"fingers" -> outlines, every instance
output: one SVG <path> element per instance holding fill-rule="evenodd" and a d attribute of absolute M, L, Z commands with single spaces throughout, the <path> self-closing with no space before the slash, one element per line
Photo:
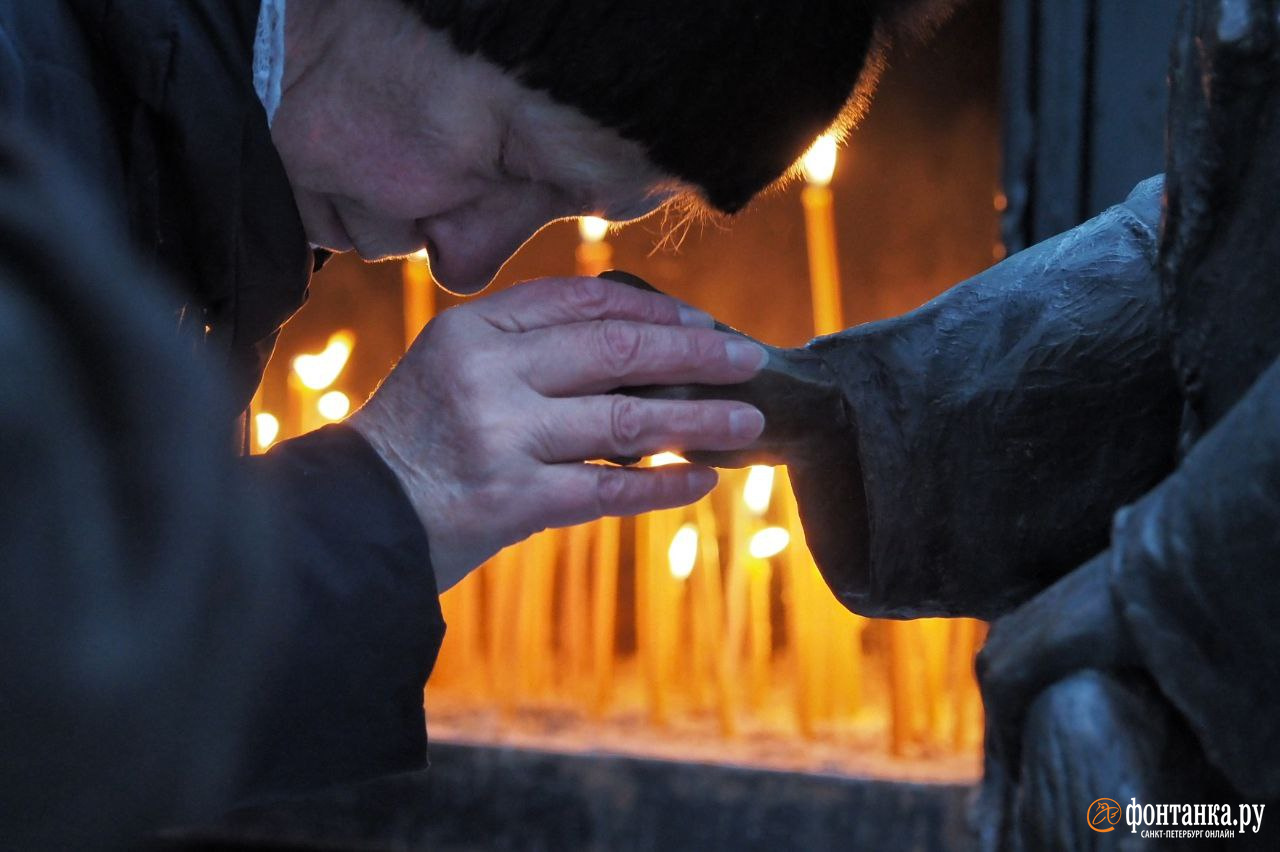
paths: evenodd
<path fill-rule="evenodd" d="M 714 470 L 696 465 L 682 464 L 640 469 L 614 467 L 596 464 L 564 464 L 547 467 L 539 490 L 548 497 L 547 506 L 551 526 L 564 526 L 587 522 L 606 515 L 625 516 L 690 504 L 707 495 L 719 479 Z"/>
<path fill-rule="evenodd" d="M 616 394 L 556 400 L 549 404 L 546 417 L 534 432 L 534 453 L 542 462 L 553 463 L 626 456 L 642 456 L 673 448 L 684 450 L 731 450 L 743 448 L 758 439 L 766 423 L 759 410 L 745 403 L 719 400 L 707 401 L 650 400 Z"/>
<path fill-rule="evenodd" d="M 589 277 L 562 278 L 544 278 L 521 283 L 493 296 L 474 302 L 473 306 L 487 321 L 506 332 L 522 332 L 559 325 L 597 320 L 625 320 L 662 325 L 710 328 L 715 324 L 711 316 L 667 296 L 642 290 L 609 280 Z"/>
<path fill-rule="evenodd" d="M 620 387 L 653 384 L 730 384 L 748 381 L 763 365 L 767 356 L 763 347 L 739 337 L 708 329 L 684 328 L 619 321 L 605 321 L 573 324 L 532 332 L 522 341 L 522 372 L 532 388 L 549 397 L 601 393 Z"/>

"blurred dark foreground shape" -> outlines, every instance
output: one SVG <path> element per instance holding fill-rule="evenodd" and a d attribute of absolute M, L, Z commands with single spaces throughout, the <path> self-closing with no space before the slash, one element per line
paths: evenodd
<path fill-rule="evenodd" d="M 227 426 L 206 414 L 218 408 L 222 384 L 176 333 L 176 301 L 129 258 L 88 191 L 62 166 L 49 162 L 38 143 L 0 127 L 0 560 L 0 678 L 4 682 L 0 711 L 0 845 L 25 849 L 89 849 L 132 845 L 139 833 L 175 821 L 206 818 L 227 805 L 244 747 L 246 720 L 262 676 L 259 652 L 286 623 L 272 610 L 276 584 L 262 555 L 261 512 L 228 463 Z"/>

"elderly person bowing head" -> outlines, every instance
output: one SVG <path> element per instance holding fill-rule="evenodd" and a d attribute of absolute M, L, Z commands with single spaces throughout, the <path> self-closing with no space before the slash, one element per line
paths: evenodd
<path fill-rule="evenodd" d="M 427 249 L 435 277 L 457 293 L 478 293 L 523 241 L 553 220 L 587 214 L 628 221 L 678 200 L 732 213 L 786 173 L 820 131 L 847 125 L 881 43 L 921 2 L 736 2 L 457 0 L 0 0 L 0 110 L 102 196 L 109 228 L 170 286 L 176 310 L 175 352 L 195 350 L 225 375 L 226 403 L 208 402 L 207 419 L 231 429 L 255 390 L 279 328 L 304 301 L 310 273 L 327 252 L 354 250 L 369 261 Z M 243 489 L 270 507 L 266 570 L 274 577 L 273 641 L 254 650 L 268 672 L 252 700 L 249 742 L 234 785 L 240 795 L 273 793 L 423 766 L 426 753 L 421 691 L 444 631 L 436 596 L 498 550 L 540 529 L 689 503 L 713 487 L 714 471 L 696 466 L 639 471 L 584 463 L 602 457 L 643 454 L 673 445 L 724 451 L 753 442 L 764 426 L 760 411 L 738 402 L 621 399 L 607 392 L 625 384 L 746 381 L 762 366 L 762 349 L 714 330 L 710 317 L 675 300 L 596 279 L 546 279 L 465 304 L 434 320 L 370 400 L 349 421 L 279 445 L 266 456 L 226 461 Z M 157 529 L 137 507 L 121 506 L 143 542 Z M 176 516 L 197 501 L 196 484 L 164 509 Z M 135 451 L 127 435 L 110 434 L 102 452 Z M 228 558 L 221 581 L 248 569 Z M 226 520 L 216 536 L 248 535 Z"/>
<path fill-rule="evenodd" d="M 616 221 L 636 219 L 675 199 L 700 199 L 731 213 L 783 173 L 848 102 L 873 33 L 871 11 L 817 3 L 840 37 L 813 45 L 812 26 L 788 4 L 765 4 L 746 16 L 729 4 L 334 2 L 289 1 L 279 109 L 271 127 L 310 241 L 331 250 L 353 250 L 370 260 L 427 249 L 435 278 L 455 293 L 479 292 L 520 245 L 549 221 L 591 213 Z M 716 477 L 704 467 L 638 471 L 579 464 L 585 459 L 643 454 L 664 448 L 733 449 L 755 440 L 764 426 L 760 411 L 740 403 L 639 401 L 607 394 L 618 386 L 670 382 L 734 383 L 750 378 L 764 360 L 760 347 L 713 332 L 710 317 L 672 300 L 594 279 L 537 281 L 447 314 L 430 327 L 369 403 L 350 420 L 402 482 L 426 530 L 439 589 L 446 588 L 500 548 L 544 528 L 688 503 L 709 491 Z"/>

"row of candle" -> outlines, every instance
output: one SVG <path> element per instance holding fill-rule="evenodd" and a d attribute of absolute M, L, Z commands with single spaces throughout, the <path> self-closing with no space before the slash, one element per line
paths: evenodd
<path fill-rule="evenodd" d="M 557 698 L 598 717 L 610 711 L 617 694 L 616 671 L 626 656 L 618 640 L 623 632 L 633 633 L 648 717 L 655 725 L 667 725 L 679 709 L 713 709 L 723 734 L 735 735 L 747 715 L 760 712 L 778 694 L 789 702 L 795 730 L 811 738 L 836 720 L 853 718 L 868 708 L 868 668 L 883 672 L 890 747 L 900 755 L 922 744 L 960 748 L 975 742 L 981 723 L 980 704 L 971 674 L 972 658 L 982 637 L 982 625 L 967 621 L 870 622 L 848 612 L 835 601 L 809 556 L 789 482 L 762 466 L 743 473 L 726 471 L 719 491 L 693 506 L 543 533 L 504 552 L 442 597 L 450 629 L 432 681 L 435 689 L 494 701 L 508 715 L 527 702 Z M 802 161 L 807 182 L 801 196 L 805 214 L 815 333 L 832 333 L 843 327 L 831 188 L 836 150 L 834 138 L 822 137 Z M 348 332 L 338 332 L 321 352 L 296 357 L 289 378 L 291 430 L 294 434 L 345 416 L 349 401 L 332 388 L 355 343 Z M 410 343 L 434 313 L 434 288 L 425 252 L 404 260 L 405 342 Z M 608 222 L 588 216 L 581 221 L 576 261 L 579 274 L 595 275 L 612 265 Z M 281 427 L 268 413 L 258 413 L 254 423 L 260 448 L 269 445 Z M 619 589 L 625 579 L 634 585 L 630 612 L 621 614 Z M 650 465 L 678 461 L 668 454 L 649 460 Z M 624 533 L 635 544 L 631 553 L 622 552 Z M 764 521 L 772 500 L 775 524 Z M 620 626 L 619 615 L 631 615 L 633 623 Z"/>
<path fill-rule="evenodd" d="M 980 703 L 972 676 L 972 658 L 982 638 L 982 625 L 971 621 L 870 622 L 846 611 L 832 597 L 805 547 L 794 496 L 784 476 L 777 487 L 781 527 L 762 522 L 774 488 L 774 468 L 724 473 L 729 491 L 741 487 L 741 499 L 709 497 L 692 507 L 653 513 L 627 521 L 636 548 L 630 556 L 636 660 L 640 667 L 649 719 L 656 725 L 669 724 L 677 696 L 696 707 L 712 706 L 724 734 L 735 735 L 745 712 L 759 712 L 777 686 L 789 689 L 795 729 L 810 738 L 835 719 L 853 717 L 865 709 L 868 662 L 885 672 L 889 748 L 899 755 L 923 743 L 962 748 L 975 742 L 981 723 Z M 486 689 L 479 674 L 488 668 L 493 676 L 487 683 L 501 707 L 511 713 L 522 700 L 546 699 L 559 679 L 567 696 L 599 716 L 608 709 L 615 687 L 619 574 L 626 560 L 619 549 L 619 518 L 561 532 L 550 531 L 499 556 L 490 570 L 491 585 L 482 588 L 482 574 L 445 596 L 451 624 L 464 624 L 487 613 L 493 625 L 514 618 L 516 647 L 508 646 L 501 628 L 490 632 L 485 643 L 477 630 L 464 625 L 442 657 L 437 683 L 445 691 L 459 673 L 471 689 Z M 832 190 L 837 147 L 834 137 L 823 136 L 801 161 L 807 184 L 801 195 L 805 217 L 815 334 L 834 333 L 843 327 Z M 607 222 L 591 217 L 582 220 L 576 259 L 579 274 L 593 275 L 612 265 Z M 781 595 L 785 644 L 775 637 L 773 611 Z M 866 653 L 863 637 L 878 639 L 875 653 Z M 491 587 L 497 598 L 486 607 L 481 595 Z M 666 453 L 649 464 L 673 461 Z M 549 627 L 558 612 L 557 635 Z M 512 613 L 507 601 L 520 601 Z"/>
<path fill-rule="evenodd" d="M 438 697 L 494 705 L 509 717 L 525 706 L 555 703 L 597 718 L 620 708 L 619 664 L 630 661 L 649 723 L 663 728 L 693 714 L 710 713 L 724 736 L 734 736 L 784 703 L 790 731 L 813 738 L 860 720 L 883 718 L 889 748 L 894 754 L 970 748 L 980 737 L 981 711 L 970 668 L 981 634 L 978 623 L 962 620 L 872 622 L 847 612 L 829 592 L 806 548 L 793 494 L 781 468 L 725 472 L 720 489 L 693 506 L 543 533 L 506 551 L 442 598 L 450 630 L 430 687 Z M 627 607 L 620 607 L 619 587 L 633 588 Z M 622 527 L 634 545 L 627 553 L 620 548 Z M 648 460 L 651 465 L 677 462 L 667 455 Z M 869 631 L 877 634 L 875 643 L 863 643 Z"/>

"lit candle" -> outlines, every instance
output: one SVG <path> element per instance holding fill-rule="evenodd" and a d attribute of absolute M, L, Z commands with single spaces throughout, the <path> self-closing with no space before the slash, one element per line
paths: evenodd
<path fill-rule="evenodd" d="M 518 629 L 522 566 L 515 547 L 508 547 L 496 554 L 483 569 L 489 581 L 488 585 L 490 610 L 488 627 L 489 673 L 499 708 L 504 716 L 509 716 L 514 712 L 516 693 L 515 663 L 517 659 L 519 638 Z"/>
<path fill-rule="evenodd" d="M 620 557 L 620 536 L 621 518 L 605 516 L 592 526 L 595 532 L 593 604 L 592 608 L 593 628 L 592 654 L 595 691 L 593 711 L 596 717 L 602 716 L 608 708 L 613 692 L 613 663 L 616 627 L 618 562 Z"/>
<path fill-rule="evenodd" d="M 675 616 L 672 612 L 673 582 L 663 557 L 680 521 L 680 509 L 650 512 L 636 517 L 636 560 L 637 649 L 644 671 L 650 718 L 655 725 L 666 725 L 669 720 L 669 699 L 672 689 L 671 677 L 674 648 Z M 665 452 L 656 454 L 647 460 L 648 467 L 688 463 L 676 453 Z"/>
<path fill-rule="evenodd" d="M 949 678 L 952 685 L 951 699 L 953 710 L 950 744 L 953 750 L 960 751 L 981 740 L 982 716 L 981 698 L 974 671 L 974 658 L 985 637 L 986 627 L 980 620 L 962 619 L 949 619 L 950 635 L 950 645 Z"/>
<path fill-rule="evenodd" d="M 460 683 L 468 694 L 483 692 L 486 662 L 480 653 L 480 609 L 481 579 L 479 571 L 474 571 L 441 595 L 440 600 L 445 621 L 449 626 L 441 651 L 441 660 L 437 664 L 438 670 L 442 662 L 447 665 L 452 679 Z M 437 678 L 433 670 L 432 681 Z"/>
<path fill-rule="evenodd" d="M 295 419 L 295 435 L 310 431 L 330 420 L 319 408 L 320 395 L 337 381 L 348 361 L 354 346 L 354 337 L 350 331 L 342 330 L 331 335 L 324 349 L 318 353 L 303 353 L 294 358 L 288 380 L 291 414 Z M 327 410 L 332 413 L 338 409 L 338 399 L 332 396 L 326 406 Z M 346 414 L 344 409 L 337 419 Z"/>
<path fill-rule="evenodd" d="M 743 501 L 747 509 L 755 516 L 762 516 L 767 511 L 771 501 L 775 478 L 775 469 L 770 466 L 756 465 L 749 468 L 746 482 L 743 489 Z"/>
<path fill-rule="evenodd" d="M 409 347 L 420 332 L 433 317 L 435 310 L 435 283 L 430 271 L 428 253 L 424 249 L 407 256 L 403 261 L 403 313 L 405 348 Z"/>
<path fill-rule="evenodd" d="M 846 610 L 827 590 L 819 575 L 816 579 L 821 594 L 836 618 L 835 634 L 838 638 L 837 647 L 839 653 L 836 657 L 835 669 L 841 673 L 836 698 L 832 703 L 834 711 L 852 715 L 858 712 L 862 705 L 862 685 L 864 678 L 862 646 L 862 636 L 868 622 L 866 618 Z"/>
<path fill-rule="evenodd" d="M 671 699 L 674 692 L 674 658 L 678 616 L 674 602 L 677 589 L 665 558 L 668 544 L 672 539 L 680 517 L 676 510 L 660 510 L 647 514 L 644 525 L 647 539 L 645 574 L 650 682 L 650 718 L 656 725 L 665 726 L 670 720 Z"/>
<path fill-rule="evenodd" d="M 943 745 L 948 739 L 942 731 L 948 703 L 947 676 L 947 652 L 951 630 L 948 619 L 938 618 L 916 619 L 912 624 L 919 637 L 921 678 L 919 693 L 924 707 L 924 727 L 927 743 L 930 747 Z"/>
<path fill-rule="evenodd" d="M 837 143 L 833 136 L 826 134 L 818 138 L 801 161 L 807 184 L 802 193 L 802 204 L 804 208 L 815 334 L 821 335 L 833 333 L 844 328 L 836 245 L 836 232 L 830 184 L 836 163 Z"/>
<path fill-rule="evenodd" d="M 590 277 L 598 275 L 612 266 L 612 248 L 606 240 L 610 223 L 597 216 L 585 216 L 578 219 L 580 241 L 575 253 L 577 275 Z"/>
<path fill-rule="evenodd" d="M 583 689 L 588 677 L 589 666 L 588 651 L 590 636 L 589 566 L 592 528 L 586 525 L 580 525 L 564 530 L 564 569 L 560 592 L 561 610 L 560 627 L 560 646 L 564 658 L 560 673 L 574 698 L 583 698 Z"/>
<path fill-rule="evenodd" d="M 547 529 L 519 544 L 521 569 L 520 635 L 517 664 L 522 676 L 522 685 L 527 698 L 543 698 L 548 692 L 552 682 L 552 619 L 554 595 L 555 558 L 560 530 Z"/>
<path fill-rule="evenodd" d="M 770 683 L 769 672 L 772 653 L 772 640 L 770 600 L 771 570 L 769 559 L 785 550 L 789 541 L 789 533 L 784 529 L 776 526 L 763 528 L 753 535 L 748 546 L 748 591 L 751 629 L 749 633 L 751 698 L 753 708 L 759 710 L 768 694 Z"/>
<path fill-rule="evenodd" d="M 913 671 L 913 638 L 910 623 L 902 621 L 889 620 L 882 622 L 888 637 L 888 661 L 890 692 L 890 751 L 896 756 L 904 756 L 909 746 L 916 740 L 915 725 L 916 707 Z"/>
<path fill-rule="evenodd" d="M 343 419 L 350 411 L 350 400 L 344 392 L 332 390 L 326 392 L 319 397 L 316 404 L 317 411 L 323 419 L 329 422 L 337 422 Z"/>
<path fill-rule="evenodd" d="M 693 625 L 690 610 L 690 576 L 699 562 L 699 533 L 696 524 L 687 522 L 674 531 L 667 552 L 668 576 L 665 583 L 668 593 L 664 596 L 669 613 L 666 622 L 667 676 L 673 684 L 680 685 L 696 699 L 698 691 L 697 674 L 694 656 Z"/>
<path fill-rule="evenodd" d="M 279 434 L 280 424 L 275 416 L 266 412 L 260 412 L 254 415 L 253 422 L 254 443 L 258 452 L 264 452 L 272 446 Z"/>
<path fill-rule="evenodd" d="M 742 486 L 735 488 L 734 498 L 731 502 L 729 535 L 730 552 L 725 583 L 726 614 L 725 621 L 725 640 L 722 652 L 722 665 L 729 683 L 737 685 L 740 681 L 739 672 L 747 631 L 750 560 L 748 551 L 749 539 L 753 529 L 754 514 L 748 505 L 746 484 L 750 479 L 750 472 L 744 479 L 740 471 L 727 472 L 726 479 Z M 732 697 L 735 705 L 730 711 L 731 715 L 736 713 L 737 686 Z"/>
<path fill-rule="evenodd" d="M 828 646 L 818 632 L 810 587 L 812 566 L 810 554 L 803 543 L 803 534 L 794 496 L 788 479 L 783 481 L 780 491 L 783 515 L 792 540 L 797 544 L 787 551 L 785 580 L 787 593 L 786 606 L 784 610 L 788 631 L 788 649 L 791 659 L 795 687 L 793 708 L 797 730 L 804 737 L 814 737 L 816 717 L 816 696 L 823 665 L 815 657 L 822 654 Z"/>

